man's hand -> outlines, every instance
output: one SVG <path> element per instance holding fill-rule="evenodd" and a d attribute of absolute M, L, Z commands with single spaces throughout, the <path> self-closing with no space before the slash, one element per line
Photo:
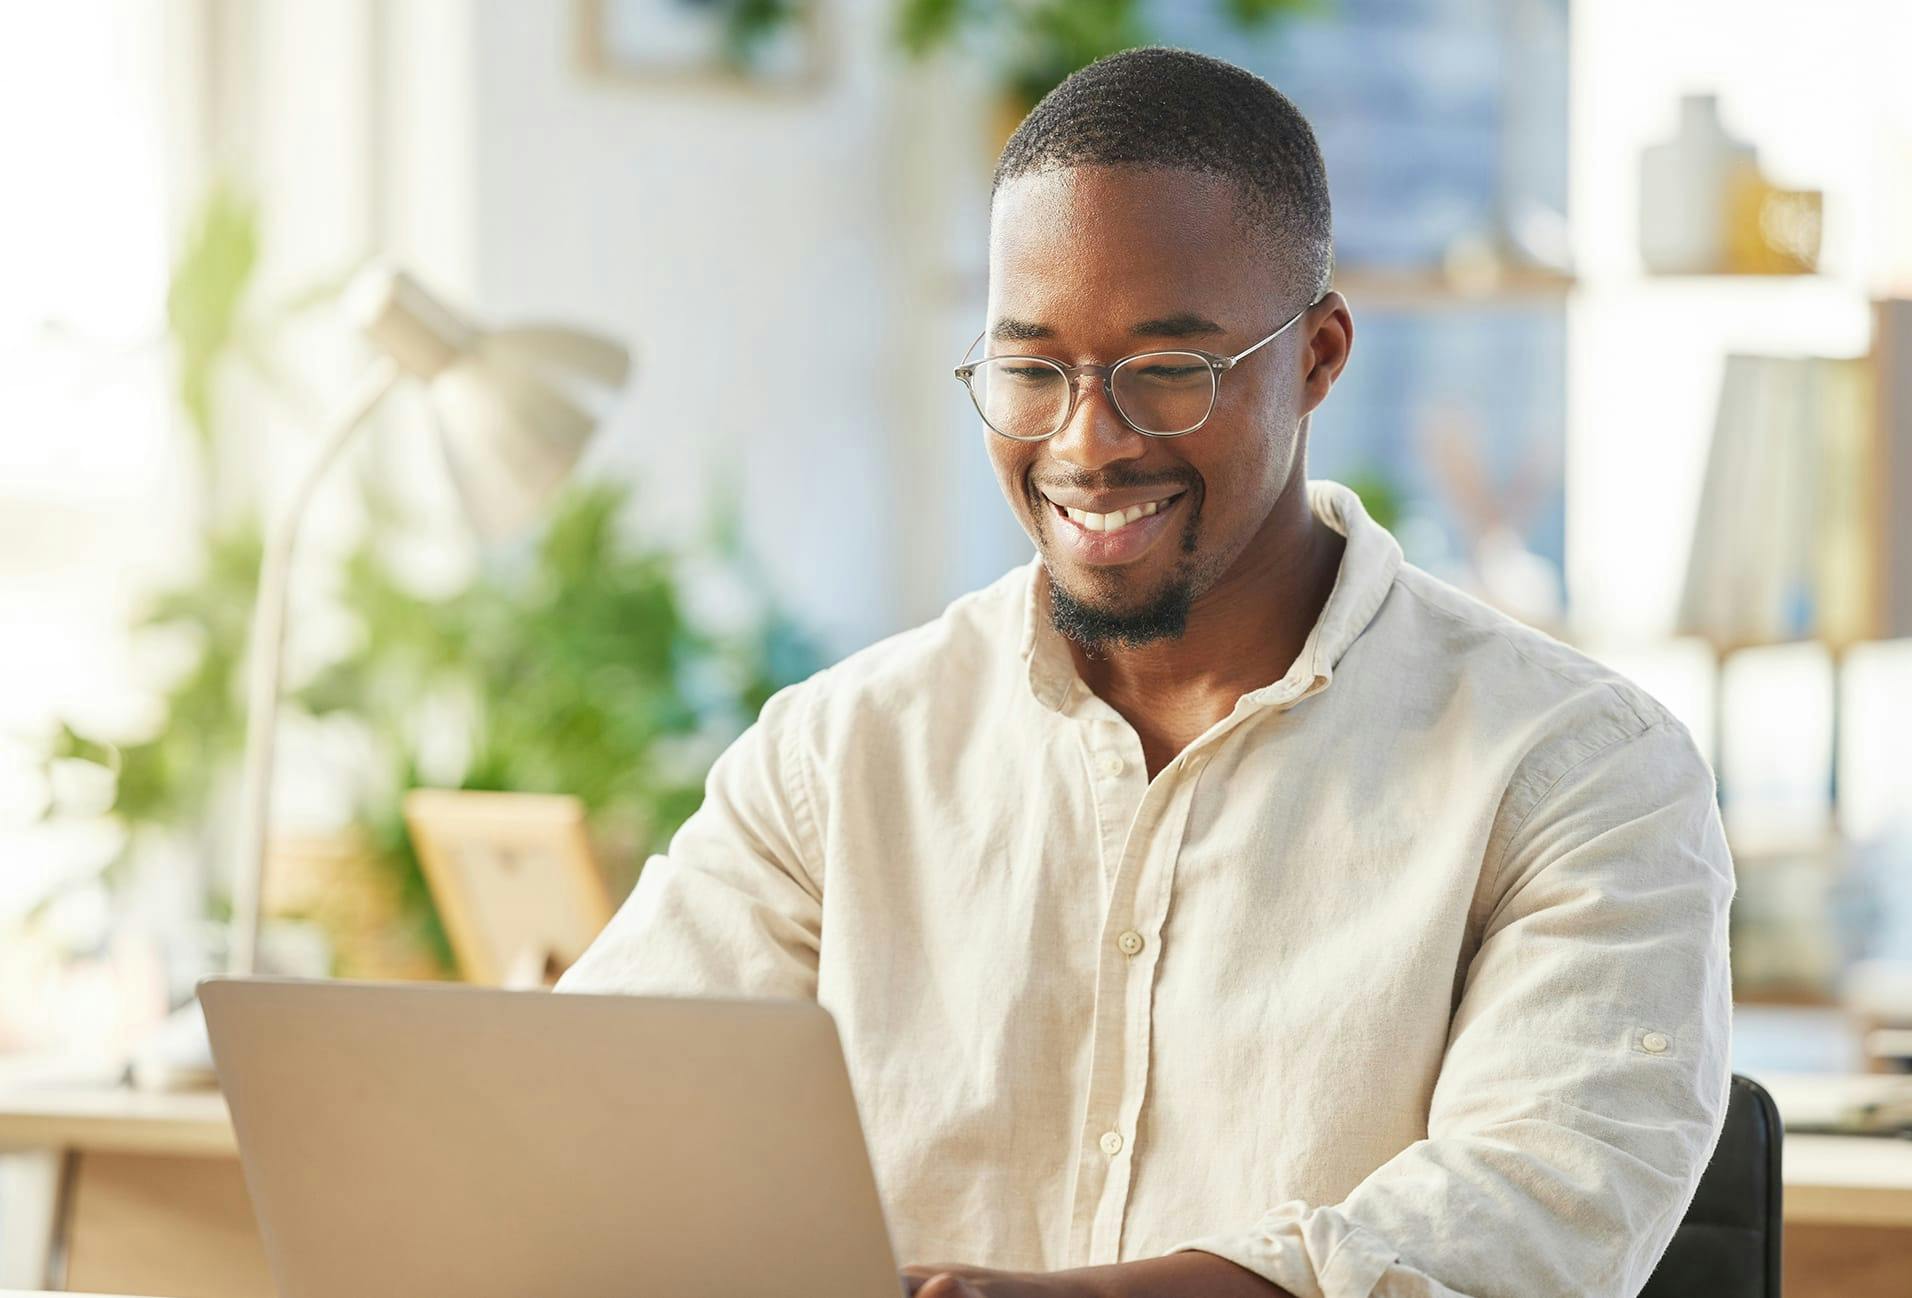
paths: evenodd
<path fill-rule="evenodd" d="M 1198 1298 L 1293 1298 L 1284 1290 L 1217 1255 L 1191 1250 L 1134 1262 L 1045 1273 L 1005 1271 L 955 1264 L 905 1266 L 901 1272 L 908 1298 Z"/>
<path fill-rule="evenodd" d="M 1093 1298 L 1094 1293 L 1071 1279 L 1071 1272 L 1038 1273 L 1006 1271 L 954 1264 L 905 1266 L 902 1271 L 906 1294 L 913 1298 L 1070 1298 Z"/>

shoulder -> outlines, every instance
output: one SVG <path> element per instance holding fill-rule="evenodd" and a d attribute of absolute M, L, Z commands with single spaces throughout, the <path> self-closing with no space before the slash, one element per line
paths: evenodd
<path fill-rule="evenodd" d="M 1592 759 L 1604 757 L 1604 764 L 1651 768 L 1659 778 L 1713 788 L 1713 774 L 1684 723 L 1640 685 L 1592 656 L 1493 608 L 1413 564 L 1403 563 L 1378 619 L 1387 652 L 1405 657 L 1396 667 L 1421 684 L 1414 688 L 1422 707 L 1451 706 L 1462 696 L 1484 739 L 1498 739 L 1517 760 L 1507 789 L 1507 810 L 1519 818 L 1567 774 Z"/>

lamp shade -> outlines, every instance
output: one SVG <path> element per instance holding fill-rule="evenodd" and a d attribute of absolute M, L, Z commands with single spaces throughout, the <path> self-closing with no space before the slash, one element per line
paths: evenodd
<path fill-rule="evenodd" d="M 564 327 L 481 328 L 462 317 L 403 272 L 373 266 L 351 288 L 350 305 L 367 335 L 403 370 L 423 384 L 437 421 L 449 472 L 468 517 L 481 535 L 493 539 L 513 534 L 538 518 L 582 453 L 608 402 L 629 376 L 629 356 L 625 346 L 604 337 Z"/>

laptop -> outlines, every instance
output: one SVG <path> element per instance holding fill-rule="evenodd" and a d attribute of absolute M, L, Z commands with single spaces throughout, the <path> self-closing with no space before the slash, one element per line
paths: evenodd
<path fill-rule="evenodd" d="M 222 977 L 203 979 L 198 989 L 256 1217 L 281 1298 L 518 1298 L 541 1293 L 576 1298 L 786 1298 L 791 1294 L 894 1298 L 902 1291 L 833 1018 L 813 1001 L 614 997 L 466 986 Z"/>

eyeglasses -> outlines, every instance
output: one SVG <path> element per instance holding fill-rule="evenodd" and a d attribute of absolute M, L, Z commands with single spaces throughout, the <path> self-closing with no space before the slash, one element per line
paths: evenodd
<path fill-rule="evenodd" d="M 1264 338 L 1231 357 L 1196 349 L 1153 350 L 1127 356 L 1105 366 L 1089 363 L 1071 365 L 1043 356 L 994 356 L 969 363 L 968 356 L 984 338 L 979 334 L 953 375 L 966 386 L 981 417 L 992 431 L 1016 441 L 1035 442 L 1052 436 L 1068 424 L 1077 403 L 1079 374 L 1100 372 L 1104 390 L 1124 423 L 1139 434 L 1162 438 L 1181 436 L 1202 426 L 1212 412 L 1218 394 L 1219 376 L 1283 333 L 1326 296 L 1325 292 Z"/>

